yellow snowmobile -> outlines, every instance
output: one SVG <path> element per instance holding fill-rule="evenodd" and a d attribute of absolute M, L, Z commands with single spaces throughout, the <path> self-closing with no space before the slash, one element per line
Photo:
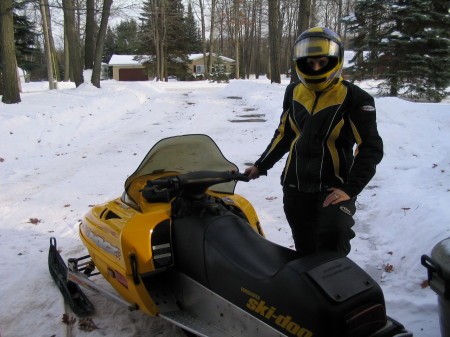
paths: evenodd
<path fill-rule="evenodd" d="M 78 316 L 92 315 L 93 306 L 80 287 L 87 288 L 129 307 L 169 321 L 195 336 L 224 337 L 288 336 L 309 337 L 403 337 L 412 336 L 401 324 L 386 316 L 384 298 L 380 287 L 372 278 L 348 258 L 326 252 L 306 257 L 299 257 L 296 252 L 266 240 L 251 202 L 233 192 L 237 181 L 248 181 L 247 176 L 238 172 L 238 168 L 225 158 L 213 140 L 205 135 L 187 135 L 163 139 L 152 148 L 137 169 L 125 182 L 125 191 L 121 197 L 92 208 L 79 225 L 80 237 L 89 252 L 88 256 L 69 259 L 67 266 L 58 252 L 55 238 L 50 239 L 49 268 L 66 301 Z M 94 280 L 99 273 L 111 284 L 117 293 L 103 289 Z"/>

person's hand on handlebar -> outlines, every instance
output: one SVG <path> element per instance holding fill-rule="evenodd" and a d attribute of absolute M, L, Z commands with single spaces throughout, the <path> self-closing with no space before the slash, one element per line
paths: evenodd
<path fill-rule="evenodd" d="M 259 169 L 255 166 L 250 166 L 252 167 L 248 167 L 245 171 L 245 174 L 247 174 L 249 179 L 251 180 L 256 179 L 260 177 L 260 173 Z"/>

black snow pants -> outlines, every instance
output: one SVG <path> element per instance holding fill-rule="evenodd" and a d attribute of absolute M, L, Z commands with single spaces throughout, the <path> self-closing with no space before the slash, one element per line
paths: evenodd
<path fill-rule="evenodd" d="M 341 202 L 337 204 L 323 207 L 323 203 L 326 197 L 330 192 L 326 191 L 315 193 L 306 193 L 284 187 L 283 191 L 284 193 L 283 203 L 286 217 L 291 228 L 296 250 L 303 256 L 315 253 L 321 251 L 333 251 L 345 256 L 349 253 L 351 249 L 350 240 L 355 237 L 355 233 L 351 228 L 354 224 L 353 216 L 356 210 L 355 204 L 356 198 Z"/>

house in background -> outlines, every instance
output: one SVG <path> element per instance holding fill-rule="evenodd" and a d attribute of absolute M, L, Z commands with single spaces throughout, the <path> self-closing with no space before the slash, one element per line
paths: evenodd
<path fill-rule="evenodd" d="M 143 63 L 150 58 L 148 57 L 140 57 L 136 55 L 119 55 L 113 54 L 109 62 L 109 67 L 112 68 L 112 78 L 118 81 L 145 81 L 153 79 L 153 74 L 149 73 L 146 67 Z M 187 75 L 191 75 L 195 78 L 204 74 L 205 65 L 203 59 L 203 54 L 190 54 L 188 56 L 189 62 L 187 71 Z M 226 73 L 230 73 L 234 72 L 235 61 L 226 57 L 213 54 L 213 66 L 216 64 L 220 64 L 221 69 L 220 70 Z M 143 60 L 139 62 L 138 58 Z M 218 71 L 218 69 L 214 69 L 214 71 Z"/>
<path fill-rule="evenodd" d="M 109 62 L 109 65 L 112 69 L 112 79 L 119 81 L 145 81 L 153 79 L 148 73 L 146 66 L 142 62 L 144 61 L 138 61 L 137 58 L 142 58 L 137 55 L 119 55 L 113 54 Z"/>
<path fill-rule="evenodd" d="M 212 62 L 213 68 L 213 72 L 217 72 L 220 71 L 229 74 L 234 72 L 235 60 L 228 58 L 224 56 L 220 56 L 216 54 L 213 54 L 213 58 Z M 189 69 L 188 70 L 189 74 L 196 76 L 203 75 L 205 71 L 205 66 L 203 57 L 203 53 L 199 54 L 190 54 L 189 57 L 190 62 L 188 65 Z M 215 69 L 215 65 L 220 64 L 221 69 Z M 206 55 L 207 59 L 210 56 L 208 52 Z M 208 60 L 205 61 L 208 62 Z"/>

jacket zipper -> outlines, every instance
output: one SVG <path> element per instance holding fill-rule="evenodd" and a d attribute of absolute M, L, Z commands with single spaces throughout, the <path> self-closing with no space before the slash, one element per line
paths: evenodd
<path fill-rule="evenodd" d="M 308 135 L 308 154 L 307 154 L 310 158 L 310 147 L 312 134 L 313 128 L 313 118 L 315 109 L 317 106 L 319 98 L 320 98 L 321 92 L 317 92 L 316 94 L 315 92 L 315 99 L 311 110 L 311 114 L 310 118 L 311 118 L 309 134 Z M 306 176 L 306 180 L 307 182 L 310 178 L 310 161 L 307 161 L 305 169 Z M 299 191 L 300 189 L 300 180 L 297 172 L 297 187 Z"/>

